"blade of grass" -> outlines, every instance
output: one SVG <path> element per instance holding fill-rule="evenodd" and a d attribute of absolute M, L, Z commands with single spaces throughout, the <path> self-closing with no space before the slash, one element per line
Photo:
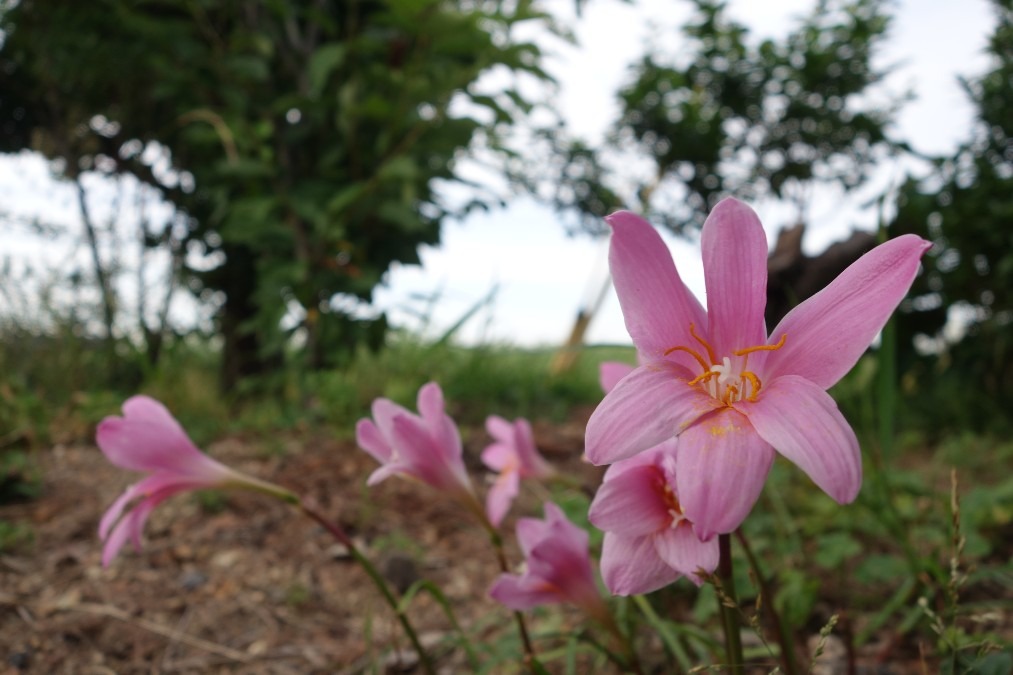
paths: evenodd
<path fill-rule="evenodd" d="M 467 635 L 462 629 L 448 600 L 440 588 L 430 581 L 425 579 L 421 579 L 412 584 L 399 601 L 398 606 L 398 613 L 406 612 L 411 603 L 418 593 L 425 591 L 432 597 L 443 610 L 453 629 L 459 635 L 458 642 L 465 651 L 471 669 L 477 672 L 479 665 L 478 657 Z"/>
<path fill-rule="evenodd" d="M 658 634 L 668 650 L 678 663 L 681 672 L 688 672 L 692 666 L 688 655 L 680 642 L 670 622 L 661 619 L 650 605 L 647 599 L 641 595 L 636 595 L 633 599 L 639 610 Z"/>

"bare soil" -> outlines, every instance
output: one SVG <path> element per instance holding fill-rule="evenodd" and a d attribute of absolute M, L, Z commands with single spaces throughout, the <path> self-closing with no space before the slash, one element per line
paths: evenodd
<path fill-rule="evenodd" d="M 379 664 L 387 670 L 411 672 L 413 662 L 398 623 L 365 573 L 326 531 L 285 504 L 251 493 L 222 493 L 204 497 L 176 496 L 157 508 L 148 522 L 143 550 L 138 554 L 129 545 L 108 568 L 101 567 L 97 525 L 104 510 L 136 476 L 111 466 L 93 445 L 58 446 L 38 454 L 43 481 L 43 496 L 30 502 L 0 507 L 0 520 L 30 524 L 35 541 L 0 556 L 0 673 L 78 674 L 133 673 L 323 673 L 367 671 Z M 486 536 L 457 506 L 426 487 L 395 478 L 367 490 L 365 480 L 376 464 L 351 441 L 295 434 L 283 440 L 284 450 L 267 456 L 254 439 L 227 438 L 206 449 L 213 457 L 248 473 L 283 485 L 314 502 L 320 511 L 340 524 L 402 590 L 421 577 L 439 584 L 465 627 L 484 627 L 489 640 L 512 631 L 511 616 L 485 595 L 500 570 Z M 452 629 L 441 607 L 426 594 L 416 596 L 409 612 L 425 643 L 433 644 L 442 671 L 468 672 L 461 650 L 440 649 Z M 582 421 L 569 425 L 537 428 L 540 446 L 555 464 L 595 485 L 600 471 L 581 463 Z M 487 439 L 475 429 L 465 451 L 477 482 L 484 476 L 476 460 Z M 528 494 L 514 512 L 539 513 L 537 498 Z"/>
<path fill-rule="evenodd" d="M 129 547 L 106 569 L 100 565 L 101 545 L 96 532 L 101 513 L 136 476 L 111 466 L 96 447 L 86 445 L 60 445 L 37 454 L 43 478 L 42 496 L 30 502 L 0 507 L 0 521 L 29 523 L 34 541 L 0 555 L 0 674 L 263 673 L 267 674 L 417 672 L 413 658 L 394 616 L 364 572 L 324 529 L 281 502 L 247 493 L 177 496 L 156 509 L 147 525 L 144 549 L 138 554 Z M 283 485 L 316 503 L 320 511 L 341 525 L 402 591 L 421 577 L 439 584 L 466 629 L 476 635 L 487 663 L 504 641 L 516 641 L 511 616 L 485 594 L 500 570 L 484 533 L 453 503 L 424 486 L 393 479 L 368 490 L 364 481 L 376 465 L 349 440 L 336 440 L 319 432 L 290 433 L 269 442 L 240 436 L 223 439 L 206 449 L 213 457 L 248 473 Z M 892 626 L 885 626 L 862 652 L 849 654 L 835 634 L 824 646 L 825 656 L 813 672 L 828 675 L 851 673 L 895 674 L 933 672 L 932 645 L 899 642 Z M 566 424 L 536 424 L 536 442 L 551 462 L 590 492 L 600 483 L 601 470 L 581 462 L 583 428 L 590 410 L 582 410 Z M 412 601 L 409 613 L 444 673 L 471 672 L 462 650 L 452 645 L 454 632 L 440 605 L 424 593 Z M 482 429 L 465 429 L 465 454 L 477 484 L 485 478 L 477 457 L 488 440 Z M 581 623 L 581 616 L 566 608 L 541 619 L 563 635 Z M 528 492 L 514 505 L 513 514 L 541 514 L 539 495 Z M 640 643 L 648 649 L 648 663 L 662 664 L 660 641 L 653 639 Z M 490 672 L 519 672 L 515 661 L 500 661 Z M 508 552 L 513 565 L 521 561 L 509 535 Z M 837 607 L 846 591 L 836 588 L 830 601 Z M 811 654 L 819 637 L 814 632 L 805 648 Z M 648 672 L 667 672 L 660 664 Z M 504 526 L 512 533 L 513 515 Z"/>

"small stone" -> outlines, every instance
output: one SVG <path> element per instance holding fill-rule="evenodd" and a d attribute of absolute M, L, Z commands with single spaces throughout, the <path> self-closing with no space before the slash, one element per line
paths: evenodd
<path fill-rule="evenodd" d="M 393 554 L 384 561 L 383 568 L 383 576 L 390 581 L 400 593 L 404 593 L 420 578 L 417 566 L 414 560 L 409 557 L 403 555 Z"/>
<path fill-rule="evenodd" d="M 212 558 L 211 562 L 214 567 L 225 568 L 230 568 L 238 561 L 243 554 L 242 550 L 226 550 L 215 554 Z"/>
<path fill-rule="evenodd" d="M 198 570 L 188 570 L 181 575 L 178 584 L 185 590 L 192 591 L 202 586 L 208 581 L 208 577 Z"/>
<path fill-rule="evenodd" d="M 18 670 L 26 670 L 29 668 L 31 661 L 31 653 L 25 649 L 21 651 L 13 652 L 8 655 L 6 661 L 9 666 Z"/>

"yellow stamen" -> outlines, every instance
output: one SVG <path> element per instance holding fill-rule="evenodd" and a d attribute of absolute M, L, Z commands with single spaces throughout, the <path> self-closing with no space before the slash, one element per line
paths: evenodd
<path fill-rule="evenodd" d="M 755 401 L 758 394 L 761 388 L 761 381 L 755 374 L 749 371 L 743 371 L 741 374 L 741 378 L 748 380 L 751 386 L 751 392 L 747 398 L 748 401 Z"/>
<path fill-rule="evenodd" d="M 719 375 L 712 371 L 707 371 L 687 383 L 687 384 L 691 386 L 699 383 L 704 382 Z"/>
<path fill-rule="evenodd" d="M 730 405 L 730 403 L 738 393 L 738 388 L 732 384 L 728 384 L 726 387 L 725 396 L 723 400 L 726 405 Z"/>
<path fill-rule="evenodd" d="M 666 356 L 676 351 L 683 351 L 689 354 L 697 360 L 697 361 L 705 371 L 709 370 L 710 366 L 699 353 L 685 346 L 677 346 L 666 350 L 663 354 Z"/>
<path fill-rule="evenodd" d="M 695 339 L 703 346 L 704 346 L 711 361 L 711 363 L 719 363 L 710 344 L 701 338 L 695 331 L 695 327 L 693 323 L 690 323 L 689 328 L 691 335 Z"/>
<path fill-rule="evenodd" d="M 733 351 L 733 354 L 737 356 L 744 356 L 754 352 L 763 351 L 776 351 L 783 347 L 785 343 L 787 335 L 783 334 L 779 341 L 774 345 L 760 345 Z"/>

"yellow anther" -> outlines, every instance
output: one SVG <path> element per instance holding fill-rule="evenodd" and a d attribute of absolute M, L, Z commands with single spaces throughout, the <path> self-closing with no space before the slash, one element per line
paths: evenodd
<path fill-rule="evenodd" d="M 719 363 L 710 344 L 699 336 L 695 331 L 695 327 L 693 323 L 690 323 L 689 328 L 692 337 L 698 341 L 703 346 L 704 346 L 711 361 L 711 363 Z"/>
<path fill-rule="evenodd" d="M 776 351 L 783 347 L 785 343 L 787 335 L 783 334 L 779 341 L 773 345 L 760 345 L 734 351 L 733 354 L 737 356 L 744 356 L 757 351 Z"/>
<path fill-rule="evenodd" d="M 738 388 L 731 384 L 726 385 L 725 397 L 723 398 L 723 402 L 728 406 L 734 399 L 735 401 L 738 394 Z"/>
<path fill-rule="evenodd" d="M 712 371 L 708 371 L 691 380 L 687 384 L 691 386 L 703 382 L 705 382 L 714 377 L 718 376 L 718 373 Z"/>
<path fill-rule="evenodd" d="M 706 372 L 710 367 L 709 365 L 698 352 L 687 347 L 683 346 L 677 346 L 666 350 L 663 354 L 666 356 L 676 351 L 683 351 L 689 354 L 697 360 L 697 361 Z"/>
<path fill-rule="evenodd" d="M 749 381 L 751 387 L 751 391 L 747 398 L 748 401 L 755 401 L 758 394 L 761 388 L 761 381 L 755 374 L 749 371 L 743 371 L 741 374 L 741 379 Z"/>

